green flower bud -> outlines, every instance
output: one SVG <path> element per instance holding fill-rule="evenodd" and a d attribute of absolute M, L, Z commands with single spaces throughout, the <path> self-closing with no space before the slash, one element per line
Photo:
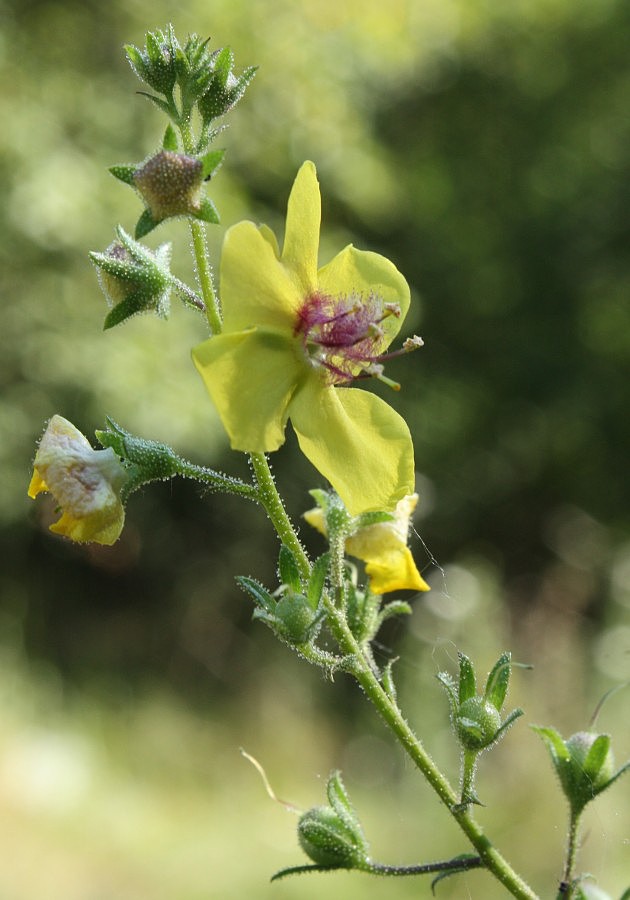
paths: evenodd
<path fill-rule="evenodd" d="M 291 644 L 302 644 L 308 641 L 318 620 L 315 610 L 311 606 L 308 600 L 304 595 L 288 590 L 275 606 L 274 616 L 277 627 L 283 637 Z"/>
<path fill-rule="evenodd" d="M 300 845 L 306 854 L 315 864 L 337 868 L 356 868 L 364 864 L 366 859 L 362 845 L 340 819 L 330 806 L 321 806 L 312 809 L 303 814 L 298 823 L 298 838 Z"/>
<path fill-rule="evenodd" d="M 550 753 L 553 765 L 560 782 L 561 787 L 569 802 L 574 815 L 579 815 L 587 804 L 608 787 L 630 767 L 630 761 L 615 772 L 610 735 L 591 732 L 577 732 L 565 741 L 555 728 L 532 726 L 544 741 Z"/>
<path fill-rule="evenodd" d="M 132 239 L 122 228 L 118 226 L 116 239 L 103 253 L 91 252 L 89 256 L 97 269 L 99 282 L 111 310 L 105 321 L 105 328 L 109 328 L 134 315 L 145 312 L 153 312 L 162 318 L 167 318 L 170 308 L 170 291 L 174 280 L 169 271 L 171 244 L 164 244 L 152 251 Z"/>
<path fill-rule="evenodd" d="M 156 224 L 169 217 L 198 214 L 200 209 L 200 194 L 203 181 L 203 166 L 200 160 L 193 157 L 165 150 L 161 150 L 135 171 L 133 181 Z"/>
<path fill-rule="evenodd" d="M 472 662 L 465 654 L 459 653 L 460 672 L 457 684 L 448 673 L 439 673 L 438 678 L 447 691 L 450 700 L 453 725 L 459 741 L 465 750 L 477 753 L 488 747 L 501 738 L 507 729 L 522 713 L 521 709 L 513 710 L 502 723 L 501 710 L 506 696 L 510 674 L 510 653 L 504 653 L 495 664 L 488 676 L 483 695 L 478 695 L 476 687 L 476 676 Z"/>
<path fill-rule="evenodd" d="M 144 81 L 155 90 L 165 95 L 171 95 L 176 81 L 176 53 L 179 47 L 171 25 L 166 33 L 159 30 L 146 33 L 145 48 L 140 49 L 133 45 L 125 45 L 128 61 L 140 79 Z"/>
<path fill-rule="evenodd" d="M 368 846 L 359 821 L 342 781 L 340 772 L 333 772 L 327 784 L 327 794 L 330 805 L 315 807 L 302 815 L 298 824 L 298 837 L 301 847 L 315 864 L 333 868 L 365 869 L 369 867 Z"/>
<path fill-rule="evenodd" d="M 476 696 L 464 701 L 459 707 L 455 722 L 458 737 L 464 749 L 480 751 L 487 747 L 495 741 L 501 726 L 501 716 L 499 711 L 489 702 L 482 697 Z"/>
<path fill-rule="evenodd" d="M 233 74 L 234 57 L 230 48 L 226 47 L 217 54 L 214 64 L 214 74 L 207 89 L 198 102 L 198 108 L 204 123 L 208 123 L 230 111 L 242 97 L 258 68 L 254 66 L 249 67 L 238 77 Z"/>
<path fill-rule="evenodd" d="M 586 773 L 595 792 L 604 788 L 614 773 L 614 759 L 608 736 L 589 732 L 577 732 L 566 741 L 566 746 L 573 763 L 580 771 Z M 589 755 L 596 741 L 603 738 L 607 739 L 602 750 L 595 761 L 589 760 Z"/>
<path fill-rule="evenodd" d="M 203 195 L 203 184 L 221 164 L 224 151 L 210 151 L 199 157 L 185 155 L 164 147 L 140 164 L 121 164 L 110 167 L 110 172 L 121 181 L 135 188 L 141 196 L 146 208 L 136 224 L 135 235 L 136 239 L 142 238 L 167 218 L 187 216 L 215 224 L 219 222 L 219 216 L 213 203 Z M 168 130 L 165 139 L 167 144 L 171 143 Z"/>

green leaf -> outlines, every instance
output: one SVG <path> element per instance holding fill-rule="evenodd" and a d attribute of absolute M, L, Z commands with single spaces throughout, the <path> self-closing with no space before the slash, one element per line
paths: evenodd
<path fill-rule="evenodd" d="M 134 234 L 136 239 L 139 239 L 145 236 L 149 233 L 159 224 L 154 221 L 149 211 L 145 209 L 138 220 Z"/>
<path fill-rule="evenodd" d="M 471 854 L 462 854 L 452 860 L 450 866 L 435 877 L 431 883 L 431 888 L 432 894 L 435 894 L 435 888 L 439 882 L 444 880 L 450 877 L 467 871 L 473 868 L 477 868 L 481 864 L 481 860 L 477 857 Z M 460 861 L 460 859 L 462 864 L 460 868 L 452 866 L 452 863 Z"/>
<path fill-rule="evenodd" d="M 396 660 L 392 659 L 387 662 L 383 670 L 381 678 L 383 687 L 389 698 L 395 703 L 397 702 L 397 691 L 393 676 L 393 665 Z"/>
<path fill-rule="evenodd" d="M 117 455 L 122 458 L 126 458 L 125 441 L 126 432 L 118 426 L 108 417 L 106 417 L 107 430 L 95 430 L 95 434 L 97 439 L 101 444 L 105 448 L 111 447 Z"/>
<path fill-rule="evenodd" d="M 532 725 L 531 728 L 542 738 L 548 749 L 552 757 L 554 764 L 561 761 L 566 762 L 570 760 L 570 754 L 563 739 L 558 731 L 551 727 L 543 727 Z"/>
<path fill-rule="evenodd" d="M 163 64 L 162 48 L 160 43 L 153 32 L 148 32 L 146 36 L 146 47 L 150 61 L 155 64 Z"/>
<path fill-rule="evenodd" d="M 109 172 L 115 177 L 125 183 L 134 186 L 134 176 L 138 166 L 131 164 L 123 164 L 121 165 L 116 165 L 109 167 Z"/>
<path fill-rule="evenodd" d="M 278 568 L 281 584 L 289 587 L 294 591 L 300 593 L 302 586 L 298 564 L 292 551 L 286 545 L 282 545 L 280 549 L 279 556 Z"/>
<path fill-rule="evenodd" d="M 405 601 L 396 600 L 390 602 L 384 606 L 379 615 L 378 620 L 379 626 L 388 619 L 401 615 L 411 615 L 412 611 L 410 604 Z"/>
<path fill-rule="evenodd" d="M 330 560 L 330 553 L 325 553 L 314 562 L 312 569 L 307 590 L 307 598 L 309 603 L 313 609 L 317 609 L 320 602 L 329 568 Z"/>
<path fill-rule="evenodd" d="M 256 604 L 262 608 L 267 614 L 273 614 L 276 604 L 274 599 L 264 587 L 260 583 L 249 577 L 245 576 L 236 576 L 235 580 L 252 598 Z"/>
<path fill-rule="evenodd" d="M 609 752 L 611 740 L 610 736 L 605 734 L 600 734 L 593 742 L 583 762 L 583 770 L 595 785 L 599 780 L 601 771 Z"/>
<path fill-rule="evenodd" d="M 228 77 L 234 65 L 234 56 L 233 52 L 229 46 L 225 46 L 220 52 L 217 57 L 215 64 L 215 70 L 217 82 L 224 88 L 227 82 Z"/>
<path fill-rule="evenodd" d="M 309 872 L 325 872 L 338 870 L 339 866 L 330 866 L 311 864 L 305 864 L 305 865 L 289 867 L 278 871 L 271 877 L 270 881 L 273 882 L 290 875 L 299 874 L 303 874 Z"/>
<path fill-rule="evenodd" d="M 113 327 L 120 324 L 127 319 L 145 310 L 144 299 L 144 295 L 139 292 L 134 292 L 129 295 L 110 310 L 104 321 L 104 330 L 108 330 Z"/>
<path fill-rule="evenodd" d="M 459 679 L 458 698 L 461 703 L 475 696 L 476 692 L 476 680 L 474 668 L 470 659 L 464 654 L 459 651 Z"/>
<path fill-rule="evenodd" d="M 177 152 L 178 150 L 178 142 L 177 133 L 170 123 L 169 123 L 166 128 L 162 144 L 163 149 L 168 151 Z"/>
<path fill-rule="evenodd" d="M 500 710 L 505 700 L 508 688 L 511 668 L 510 664 L 511 656 L 510 652 L 505 652 L 500 657 L 488 676 L 485 689 L 485 698 L 498 710 Z"/>
<path fill-rule="evenodd" d="M 496 733 L 495 737 L 496 741 L 503 737 L 505 733 L 514 723 L 517 719 L 524 715 L 524 710 L 520 708 L 517 708 L 509 714 Z"/>
<path fill-rule="evenodd" d="M 213 202 L 206 197 L 201 203 L 199 212 L 196 217 L 197 218 L 203 221 L 214 224 L 219 224 L 220 220 L 218 212 Z"/>
<path fill-rule="evenodd" d="M 452 676 L 446 672 L 439 672 L 436 677 L 442 686 L 446 689 L 453 713 L 453 715 L 456 711 L 458 706 L 458 696 L 455 682 Z"/>
<path fill-rule="evenodd" d="M 164 112 L 169 118 L 173 118 L 173 109 L 169 103 L 154 95 L 144 91 L 137 91 L 138 94 L 145 97 L 150 100 Z"/>
<path fill-rule="evenodd" d="M 132 67 L 140 79 L 145 81 L 147 80 L 148 68 L 141 52 L 133 45 L 123 45 L 128 59 Z"/>
<path fill-rule="evenodd" d="M 225 150 L 212 150 L 203 155 L 201 159 L 203 166 L 202 172 L 204 180 L 207 180 L 218 168 L 221 164 L 225 155 Z"/>
<path fill-rule="evenodd" d="M 363 834 L 359 820 L 341 778 L 341 772 L 335 771 L 331 775 L 328 781 L 327 788 L 327 797 L 332 808 L 346 828 L 352 833 L 353 839 L 356 844 L 366 846 L 365 838 Z"/>

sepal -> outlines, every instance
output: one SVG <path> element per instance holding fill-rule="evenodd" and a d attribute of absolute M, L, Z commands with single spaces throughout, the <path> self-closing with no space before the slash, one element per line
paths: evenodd
<path fill-rule="evenodd" d="M 167 480 L 177 475 L 185 475 L 188 464 L 164 443 L 139 438 L 126 431 L 111 419 L 106 418 L 108 429 L 95 431 L 96 436 L 103 447 L 110 448 L 126 462 L 128 477 L 122 493 L 123 500 L 140 487 L 151 482 Z"/>

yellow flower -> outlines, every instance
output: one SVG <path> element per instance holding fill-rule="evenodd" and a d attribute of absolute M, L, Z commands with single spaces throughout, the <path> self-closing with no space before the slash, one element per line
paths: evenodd
<path fill-rule="evenodd" d="M 121 533 L 124 522 L 124 508 L 120 498 L 120 490 L 127 479 L 127 472 L 112 448 L 95 451 L 80 431 L 63 417 L 55 414 L 49 422 L 36 454 L 33 474 L 27 494 L 34 499 L 40 492 L 51 492 L 62 511 L 61 519 L 49 527 L 51 531 L 65 536 L 76 542 L 94 542 L 107 545 L 113 544 Z"/>
<path fill-rule="evenodd" d="M 414 487 L 413 447 L 406 422 L 375 394 L 345 386 L 358 377 L 382 377 L 382 355 L 397 334 L 410 302 L 408 284 L 392 263 L 380 255 L 346 246 L 332 261 L 318 270 L 318 251 L 321 204 L 315 166 L 307 161 L 299 170 L 289 198 L 283 253 L 270 229 L 245 221 L 231 228 L 226 234 L 221 263 L 221 294 L 224 310 L 224 330 L 195 348 L 192 355 L 235 449 L 258 453 L 274 451 L 284 442 L 287 419 L 291 420 L 303 453 L 334 487 L 352 516 L 368 510 L 390 509 Z"/>
<path fill-rule="evenodd" d="M 382 594 L 400 590 L 428 591 L 429 587 L 419 573 L 407 543 L 411 515 L 416 507 L 418 494 L 410 494 L 398 502 L 393 513 L 393 519 L 361 527 L 346 539 L 345 548 L 347 553 L 365 562 L 371 591 L 376 594 Z M 306 521 L 325 535 L 326 531 L 324 510 L 318 506 L 304 514 Z"/>

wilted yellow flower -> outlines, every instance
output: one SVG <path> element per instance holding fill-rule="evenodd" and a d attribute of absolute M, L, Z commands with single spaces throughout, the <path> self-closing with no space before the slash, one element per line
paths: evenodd
<path fill-rule="evenodd" d="M 346 540 L 345 547 L 347 553 L 365 562 L 371 591 L 376 594 L 382 594 L 400 590 L 428 591 L 429 587 L 419 573 L 407 543 L 410 519 L 418 500 L 418 495 L 414 493 L 406 496 L 398 502 L 393 513 L 393 519 L 361 527 Z M 306 521 L 325 535 L 326 531 L 324 511 L 319 505 L 303 515 Z"/>
<path fill-rule="evenodd" d="M 57 502 L 62 514 L 59 520 L 49 527 L 51 531 L 65 536 L 76 542 L 94 542 L 106 545 L 114 544 L 121 532 L 124 522 L 124 509 L 119 493 L 127 478 L 126 470 L 112 449 L 94 450 L 81 432 L 71 422 L 56 414 L 51 419 L 42 438 L 35 457 L 33 474 L 27 494 L 34 499 L 40 492 L 50 492 Z"/>

